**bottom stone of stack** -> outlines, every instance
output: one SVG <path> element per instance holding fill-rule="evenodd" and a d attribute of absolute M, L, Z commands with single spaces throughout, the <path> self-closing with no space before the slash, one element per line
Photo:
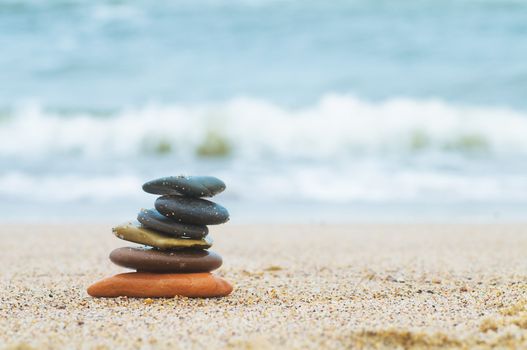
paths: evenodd
<path fill-rule="evenodd" d="M 133 272 L 119 274 L 99 281 L 89 287 L 87 291 L 90 296 L 97 297 L 117 297 L 121 296 L 145 298 L 167 297 L 181 296 L 202 298 L 227 296 L 232 292 L 233 288 L 227 281 L 210 273 L 192 273 L 184 274 L 162 273 L 164 274 L 141 272 Z"/>

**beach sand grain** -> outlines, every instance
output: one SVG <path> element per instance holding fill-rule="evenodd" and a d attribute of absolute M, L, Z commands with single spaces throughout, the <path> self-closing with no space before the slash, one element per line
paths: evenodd
<path fill-rule="evenodd" d="M 223 256 L 224 264 L 217 273 L 234 284 L 235 290 L 229 297 L 217 299 L 133 299 L 129 298 L 97 299 L 88 296 L 85 289 L 95 281 L 126 270 L 112 264 L 107 257 L 113 248 L 128 245 L 112 236 L 110 225 L 81 225 L 4 225 L 0 230 L 0 349 L 104 349 L 127 348 L 183 349 L 188 348 L 395 348 L 491 348 L 496 346 L 515 348 L 527 348 L 527 225 L 423 225 L 237 225 L 231 224 L 210 229 L 216 243 L 211 249 Z"/>

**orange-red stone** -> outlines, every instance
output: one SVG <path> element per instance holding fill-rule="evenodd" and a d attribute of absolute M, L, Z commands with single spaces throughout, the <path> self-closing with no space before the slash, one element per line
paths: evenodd
<path fill-rule="evenodd" d="M 182 296 L 189 297 L 200 297 L 202 298 L 227 296 L 232 292 L 233 288 L 227 281 L 210 273 L 198 273 L 176 274 L 169 273 L 163 274 L 140 272 L 130 272 L 116 275 L 102 280 L 90 286 L 87 291 L 90 296 L 97 297 L 116 297 L 121 296 L 145 298 Z"/>

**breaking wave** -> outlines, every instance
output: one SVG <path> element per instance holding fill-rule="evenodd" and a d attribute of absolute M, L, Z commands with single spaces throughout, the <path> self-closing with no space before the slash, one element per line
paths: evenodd
<path fill-rule="evenodd" d="M 422 202 L 451 203 L 462 201 L 524 203 L 527 199 L 527 114 L 514 110 L 453 105 L 437 100 L 423 101 L 399 98 L 380 102 L 365 101 L 352 96 L 327 95 L 311 106 L 296 108 L 284 107 L 258 99 L 238 98 L 223 103 L 192 105 L 151 105 L 112 112 L 58 111 L 29 104 L 0 113 L 0 197 L 5 202 L 25 208 L 36 203 L 62 203 L 83 212 L 90 203 L 107 203 L 93 208 L 140 206 L 147 202 L 140 189 L 142 183 L 148 179 L 165 175 L 188 174 L 213 174 L 225 180 L 230 187 L 221 200 L 249 203 L 255 200 L 270 203 L 297 201 L 304 203 L 348 203 L 360 201 L 380 203 Z"/>
<path fill-rule="evenodd" d="M 451 154 L 514 156 L 527 154 L 527 114 L 509 109 L 453 105 L 437 100 L 416 100 L 400 98 L 377 102 L 365 101 L 348 95 L 326 95 L 313 105 L 301 108 L 287 108 L 259 99 L 239 98 L 218 104 L 182 105 L 148 105 L 141 108 L 130 108 L 103 115 L 92 112 L 74 112 L 54 111 L 32 104 L 10 109 L 0 119 L 0 158 L 69 157 L 95 159 L 134 158 L 140 156 L 170 156 L 186 159 L 214 157 L 243 159 L 282 158 L 298 158 L 310 160 L 329 159 L 345 159 L 358 155 L 399 155 L 429 152 Z"/>

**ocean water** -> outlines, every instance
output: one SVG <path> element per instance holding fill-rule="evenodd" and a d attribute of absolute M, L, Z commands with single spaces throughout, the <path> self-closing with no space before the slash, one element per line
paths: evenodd
<path fill-rule="evenodd" d="M 289 221 L 524 220 L 527 207 L 527 3 L 522 1 L 475 0 L 457 1 L 281 1 L 265 0 L 145 1 L 74 1 L 0 0 L 0 220 L 112 220 L 133 218 L 138 208 L 151 206 L 154 197 L 140 192 L 143 181 L 160 176 L 183 174 L 213 174 L 225 180 L 229 189 L 217 199 L 230 209 L 234 221 Z"/>

